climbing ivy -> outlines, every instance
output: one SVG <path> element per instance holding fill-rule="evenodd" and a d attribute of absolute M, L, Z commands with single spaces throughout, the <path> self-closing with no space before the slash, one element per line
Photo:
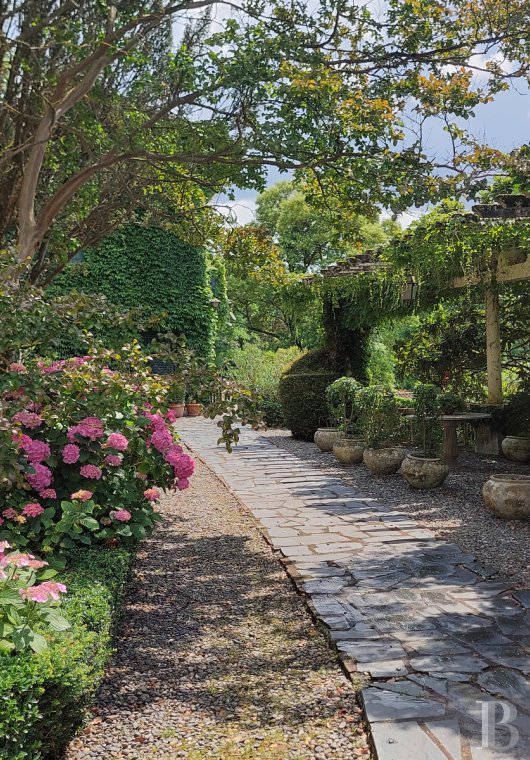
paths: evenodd
<path fill-rule="evenodd" d="M 53 287 L 55 291 L 66 292 L 74 289 L 79 292 L 104 294 L 109 301 L 126 309 L 141 307 L 145 315 L 144 323 L 156 323 L 156 327 L 143 334 L 144 339 L 148 339 L 158 332 L 171 332 L 184 335 L 186 346 L 202 357 L 212 359 L 214 350 L 216 326 L 218 315 L 210 303 L 213 296 L 210 279 L 213 272 L 204 250 L 183 242 L 171 232 L 160 228 L 130 224 L 109 236 L 96 248 L 85 250 L 82 261 L 72 263 L 56 280 Z M 216 296 L 226 303 L 226 294 Z"/>

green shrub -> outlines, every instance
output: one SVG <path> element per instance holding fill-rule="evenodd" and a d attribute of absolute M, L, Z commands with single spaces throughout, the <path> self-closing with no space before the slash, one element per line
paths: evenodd
<path fill-rule="evenodd" d="M 230 373 L 233 378 L 244 386 L 266 398 L 278 400 L 278 387 L 282 373 L 286 371 L 291 363 L 300 358 L 303 352 L 300 348 L 293 346 L 276 350 L 263 350 L 258 344 L 248 343 L 242 347 L 234 350 L 231 355 L 232 367 Z"/>
<path fill-rule="evenodd" d="M 358 392 L 362 386 L 358 381 L 351 377 L 344 376 L 334 381 L 326 390 L 326 397 L 331 421 L 333 425 L 337 425 L 347 436 L 358 432 L 358 415 L 356 405 L 356 397 Z"/>
<path fill-rule="evenodd" d="M 522 383 L 516 391 L 508 400 L 503 412 L 503 428 L 508 435 L 525 435 L 530 433 L 530 382 L 526 383 Z"/>
<path fill-rule="evenodd" d="M 263 414 L 263 418 L 266 425 L 271 428 L 281 428 L 285 427 L 285 420 L 281 403 L 275 399 L 265 398 L 258 402 L 258 406 Z"/>
<path fill-rule="evenodd" d="M 49 647 L 41 655 L 23 654 L 15 656 L 0 656 L 0 759 L 5 760 L 52 760 L 59 757 L 83 718 L 83 710 L 91 701 L 102 677 L 106 661 L 111 652 L 111 637 L 130 566 L 132 555 L 126 550 L 83 549 L 69 555 L 69 570 L 59 577 L 69 590 L 61 609 L 72 626 L 69 630 L 49 642 Z"/>
<path fill-rule="evenodd" d="M 338 377 L 340 373 L 336 369 L 335 363 L 327 349 L 317 349 L 306 353 L 292 363 L 286 373 L 291 374 L 302 374 L 314 372 L 318 373 L 325 372 L 329 372 L 334 374 L 334 379 Z"/>
<path fill-rule="evenodd" d="M 304 440 L 312 440 L 317 428 L 329 424 L 329 415 L 325 395 L 327 386 L 336 379 L 337 374 L 333 372 L 316 372 L 292 373 L 293 366 L 290 371 L 281 377 L 279 389 L 279 395 L 287 427 L 291 430 L 294 437 Z"/>
<path fill-rule="evenodd" d="M 392 445 L 398 441 L 402 431 L 403 422 L 398 410 L 398 404 L 391 389 L 381 386 L 369 386 L 358 391 L 356 404 L 358 404 L 361 434 L 369 448 L 380 448 Z"/>

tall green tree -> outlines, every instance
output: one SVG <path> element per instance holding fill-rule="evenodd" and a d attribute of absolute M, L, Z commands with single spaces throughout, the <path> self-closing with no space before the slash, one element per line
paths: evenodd
<path fill-rule="evenodd" d="M 450 174 L 453 188 L 488 171 L 499 153 L 480 150 L 452 125 L 452 116 L 466 116 L 504 85 L 505 73 L 497 63 L 485 64 L 491 75 L 482 88 L 474 88 L 471 69 L 465 67 L 473 54 L 489 55 L 498 50 L 520 64 L 514 76 L 528 75 L 527 31 L 530 21 L 530 8 L 526 0 L 389 0 L 384 11 L 343 0 L 285 4 L 282 0 L 39 0 L 0 0 L 0 240 L 14 245 L 19 268 L 10 277 L 50 278 L 82 247 L 95 242 L 139 208 L 160 215 L 169 207 L 195 214 L 212 193 L 233 186 L 262 188 L 268 165 L 308 173 L 325 194 L 338 192 L 362 209 L 381 203 L 386 206 L 420 204 L 446 186 Z M 409 110 L 419 122 L 441 115 L 456 147 L 450 161 L 436 162 L 424 153 L 421 136 L 404 135 L 403 114 Z M 210 17 L 219 11 L 225 16 L 221 26 L 210 27 Z M 182 30 L 172 46 L 169 35 L 176 26 Z"/>

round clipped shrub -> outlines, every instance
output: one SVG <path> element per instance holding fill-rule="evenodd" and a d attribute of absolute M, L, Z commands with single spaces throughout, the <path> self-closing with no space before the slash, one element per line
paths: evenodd
<path fill-rule="evenodd" d="M 280 381 L 279 395 L 286 424 L 295 438 L 312 441 L 317 428 L 328 424 L 329 413 L 326 402 L 326 387 L 337 378 L 337 372 L 329 371 L 309 371 L 301 373 L 292 372 L 294 365 L 288 373 L 283 375 Z"/>

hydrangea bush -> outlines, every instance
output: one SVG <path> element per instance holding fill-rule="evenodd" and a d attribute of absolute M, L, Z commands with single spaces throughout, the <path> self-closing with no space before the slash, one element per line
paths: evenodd
<path fill-rule="evenodd" d="M 31 649 L 36 652 L 41 652 L 47 648 L 47 642 L 42 632 L 48 630 L 63 631 L 69 628 L 69 623 L 58 613 L 57 608 L 60 604 L 60 595 L 66 593 L 65 585 L 51 580 L 57 572 L 52 569 L 40 570 L 49 566 L 47 562 L 37 559 L 34 555 L 17 551 L 9 551 L 11 547 L 7 541 L 0 541 L 0 655 Z"/>
<path fill-rule="evenodd" d="M 194 469 L 194 462 L 181 448 L 171 424 L 174 418 L 166 403 L 164 385 L 150 374 L 147 359 L 135 343 L 119 354 L 108 351 L 95 352 L 91 355 L 48 363 L 40 361 L 15 362 L 0 377 L 0 444 L 2 451 L 0 466 L 0 497 L 4 505 L 0 513 L 0 538 L 18 547 L 45 553 L 98 542 L 116 543 L 140 540 L 150 533 L 157 518 L 156 505 L 161 490 L 186 489 Z"/>

